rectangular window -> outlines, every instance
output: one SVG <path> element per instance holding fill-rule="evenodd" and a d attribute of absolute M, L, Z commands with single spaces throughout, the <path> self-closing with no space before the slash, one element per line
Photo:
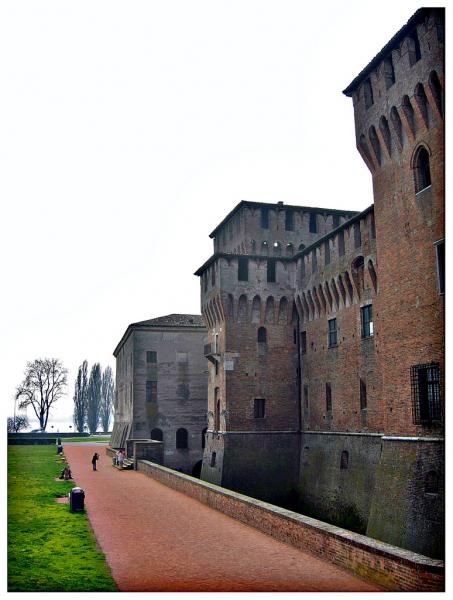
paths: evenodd
<path fill-rule="evenodd" d="M 261 207 L 261 226 L 264 230 L 269 228 L 269 211 L 267 207 Z"/>
<path fill-rule="evenodd" d="M 317 233 L 317 224 L 316 213 L 310 213 L 309 222 L 309 232 L 312 233 Z"/>
<path fill-rule="evenodd" d="M 265 399 L 260 398 L 256 398 L 255 400 L 254 398 L 254 417 L 257 418 L 264 418 L 265 416 Z"/>
<path fill-rule="evenodd" d="M 293 231 L 294 229 L 294 214 L 292 210 L 286 210 L 285 215 L 285 230 L 288 231 Z"/>
<path fill-rule="evenodd" d="M 345 252 L 345 247 L 344 230 L 342 231 L 340 231 L 338 235 L 338 250 L 339 256 L 344 256 Z"/>
<path fill-rule="evenodd" d="M 157 351 L 147 351 L 146 354 L 146 362 L 149 363 L 157 363 Z"/>
<path fill-rule="evenodd" d="M 413 407 L 414 424 L 428 425 L 434 422 L 441 422 L 441 411 L 440 384 L 440 367 L 439 363 L 429 363 L 431 364 L 418 365 L 411 367 L 411 380 Z"/>
<path fill-rule="evenodd" d="M 268 259 L 267 262 L 267 282 L 276 282 L 276 263 L 275 259 Z"/>
<path fill-rule="evenodd" d="M 362 243 L 361 236 L 360 223 L 355 223 L 354 226 L 354 245 L 355 249 L 360 247 Z"/>
<path fill-rule="evenodd" d="M 308 411 L 309 405 L 309 390 L 308 385 L 304 385 L 304 407 L 306 412 Z"/>
<path fill-rule="evenodd" d="M 146 381 L 146 402 L 157 402 L 157 381 Z"/>
<path fill-rule="evenodd" d="M 330 263 L 330 245 L 328 240 L 324 243 L 324 247 L 325 265 L 331 264 Z"/>
<path fill-rule="evenodd" d="M 445 245 L 444 240 L 440 242 L 436 243 L 436 256 L 437 274 L 438 294 L 445 294 Z"/>
<path fill-rule="evenodd" d="M 238 280 L 241 281 L 248 281 L 248 258 L 244 257 L 239 257 L 238 260 Z"/>
<path fill-rule="evenodd" d="M 366 384 L 364 380 L 360 378 L 360 409 L 364 411 L 367 407 L 367 393 Z"/>
<path fill-rule="evenodd" d="M 365 338 L 373 336 L 374 332 L 372 310 L 372 306 L 371 304 L 361 308 L 362 333 L 362 337 Z"/>
<path fill-rule="evenodd" d="M 332 319 L 328 320 L 328 345 L 329 347 L 333 347 L 337 345 L 337 322 L 336 317 Z"/>
<path fill-rule="evenodd" d="M 312 252 L 312 273 L 316 273 L 317 269 L 317 255 L 316 250 L 315 248 Z"/>
<path fill-rule="evenodd" d="M 326 409 L 327 414 L 332 412 L 332 401 L 331 384 L 326 382 L 325 387 L 326 408 Z"/>
<path fill-rule="evenodd" d="M 301 349 L 301 354 L 306 354 L 307 350 L 307 333 L 306 331 L 302 331 L 300 335 Z"/>
<path fill-rule="evenodd" d="M 338 227 L 340 224 L 340 215 L 336 214 L 334 214 L 333 217 L 333 227 L 334 229 Z"/>

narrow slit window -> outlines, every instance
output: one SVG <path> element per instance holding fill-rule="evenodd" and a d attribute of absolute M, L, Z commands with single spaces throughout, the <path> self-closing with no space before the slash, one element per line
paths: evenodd
<path fill-rule="evenodd" d="M 300 335 L 301 349 L 301 354 L 306 354 L 307 350 L 307 333 L 306 331 L 302 331 Z"/>
<path fill-rule="evenodd" d="M 269 211 L 267 207 L 261 207 L 261 226 L 264 230 L 269 228 Z"/>
<path fill-rule="evenodd" d="M 254 398 L 254 418 L 264 418 L 265 416 L 265 399 L 260 398 L 256 398 L 255 400 Z"/>
<path fill-rule="evenodd" d="M 294 212 L 291 210 L 287 209 L 285 213 L 285 230 L 288 231 L 293 231 L 294 229 Z"/>
<path fill-rule="evenodd" d="M 338 235 L 338 250 L 339 256 L 344 256 L 345 254 L 345 242 L 344 231 L 340 231 Z"/>
<path fill-rule="evenodd" d="M 360 409 L 364 411 L 367 407 L 367 391 L 366 384 L 364 380 L 360 378 Z"/>
<path fill-rule="evenodd" d="M 436 258 L 437 274 L 438 294 L 445 294 L 445 245 L 444 241 L 436 243 Z"/>
<path fill-rule="evenodd" d="M 373 320 L 372 311 L 372 305 L 370 304 L 361 308 L 361 312 L 362 322 L 362 337 L 367 338 L 373 336 L 374 332 Z"/>
<path fill-rule="evenodd" d="M 328 320 L 328 345 L 329 347 L 333 347 L 337 345 L 337 322 L 336 318 L 335 318 Z"/>
<path fill-rule="evenodd" d="M 370 79 L 366 79 L 364 83 L 364 94 L 365 108 L 367 109 L 371 107 L 374 103 L 373 92 L 371 81 Z"/>
<path fill-rule="evenodd" d="M 327 413 L 331 413 L 332 411 L 332 399 L 331 384 L 326 382 L 325 387 L 326 411 Z"/>
<path fill-rule="evenodd" d="M 317 233 L 317 224 L 316 213 L 310 213 L 309 222 L 309 232 L 312 233 Z"/>
<path fill-rule="evenodd" d="M 275 259 L 268 259 L 267 262 L 267 282 L 276 282 L 276 263 Z"/>
<path fill-rule="evenodd" d="M 244 257 L 239 257 L 238 260 L 238 280 L 241 281 L 248 281 L 248 258 Z"/>

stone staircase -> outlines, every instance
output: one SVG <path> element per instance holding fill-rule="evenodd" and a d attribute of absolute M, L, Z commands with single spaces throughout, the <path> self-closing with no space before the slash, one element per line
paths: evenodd
<path fill-rule="evenodd" d="M 123 462 L 123 466 L 121 467 L 115 464 L 113 466 L 118 469 L 121 470 L 134 470 L 134 460 L 131 458 L 125 458 Z"/>

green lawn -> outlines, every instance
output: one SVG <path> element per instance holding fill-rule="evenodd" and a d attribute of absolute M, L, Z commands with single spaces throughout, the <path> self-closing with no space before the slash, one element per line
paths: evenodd
<path fill-rule="evenodd" d="M 54 499 L 59 496 L 66 496 L 74 484 L 70 482 L 54 481 L 62 469 L 61 462 L 54 445 L 46 446 L 8 446 L 8 591 L 94 591 L 117 591 L 102 551 L 98 547 L 85 512 L 70 513 L 68 504 L 56 504 Z"/>
<path fill-rule="evenodd" d="M 80 437 L 70 438 L 61 438 L 62 445 L 64 446 L 64 443 L 69 442 L 73 443 L 74 442 L 79 442 L 102 443 L 109 442 L 110 440 L 110 436 L 104 436 L 99 435 L 99 436 Z"/>

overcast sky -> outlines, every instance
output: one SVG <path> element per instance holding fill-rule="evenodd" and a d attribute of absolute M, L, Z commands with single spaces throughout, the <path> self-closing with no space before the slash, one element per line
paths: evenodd
<path fill-rule="evenodd" d="M 68 394 L 48 422 L 63 430 L 72 422 L 72 396 L 77 367 L 84 359 L 115 367 L 112 352 L 129 323 L 175 312 L 199 313 L 199 281 L 192 273 L 213 253 L 209 233 L 240 200 L 278 202 L 363 211 L 372 201 L 371 177 L 355 148 L 352 101 L 341 92 L 421 5 L 410 1 L 387 2 L 217 1 L 154 1 L 24 2 L 16 0 L 2 3 L 0 18 L 1 138 L 2 225 L 1 241 L 2 267 L 2 372 L 0 394 L 5 413 L 13 414 L 15 386 L 21 381 L 26 362 L 39 357 L 59 357 L 69 370 Z"/>

